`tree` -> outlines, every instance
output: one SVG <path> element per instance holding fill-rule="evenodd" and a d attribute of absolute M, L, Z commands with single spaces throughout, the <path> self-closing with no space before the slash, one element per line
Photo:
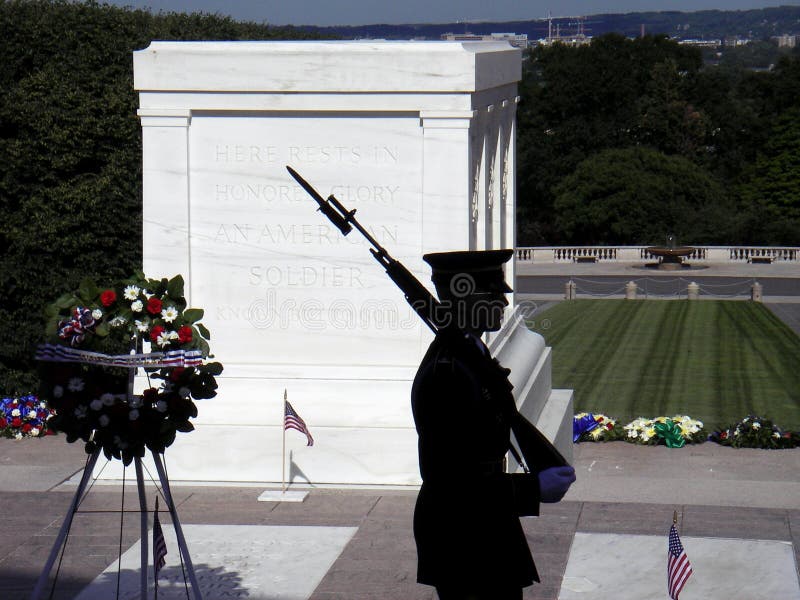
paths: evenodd
<path fill-rule="evenodd" d="M 796 245 L 800 236 L 800 108 L 793 108 L 780 115 L 772 129 L 769 138 L 754 164 L 747 172 L 739 189 L 743 209 L 747 217 L 747 229 L 749 237 L 760 239 L 769 244 Z"/>
<path fill-rule="evenodd" d="M 554 189 L 555 200 L 554 205 L 556 226 L 562 229 L 572 244 L 636 245 L 662 243 L 667 234 L 674 234 L 680 243 L 709 244 L 722 241 L 732 226 L 722 187 L 701 168 L 684 158 L 665 154 L 645 147 L 633 147 L 625 149 L 611 149 L 602 151 L 585 160 Z"/>
<path fill-rule="evenodd" d="M 524 63 L 521 90 L 522 102 L 519 109 L 518 166 L 519 187 L 518 200 L 520 230 L 517 235 L 522 245 L 565 242 L 564 232 L 555 225 L 552 188 L 573 172 L 579 163 L 595 153 L 608 148 L 623 148 L 636 144 L 642 131 L 642 110 L 652 106 L 641 102 L 652 83 L 656 66 L 668 62 L 681 77 L 691 78 L 703 63 L 699 51 L 680 45 L 664 36 L 646 36 L 633 41 L 615 33 L 596 38 L 587 46 L 573 47 L 557 44 L 532 50 Z M 694 111 L 681 113 L 681 123 L 694 124 Z M 683 101 L 684 87 L 681 83 L 678 97 Z"/>
<path fill-rule="evenodd" d="M 705 150 L 707 130 L 707 119 L 685 99 L 683 77 L 674 59 L 666 59 L 665 61 L 655 64 L 651 70 L 651 77 L 645 88 L 645 94 L 639 98 L 639 113 L 637 137 L 642 143 L 670 154 L 677 154 L 688 157 L 694 157 Z"/>
<path fill-rule="evenodd" d="M 17 394 L 35 391 L 34 348 L 44 332 L 43 306 L 68 290 L 75 289 L 84 277 L 94 278 L 100 285 L 126 276 L 141 265 L 141 129 L 136 115 L 137 97 L 133 88 L 132 51 L 149 46 L 151 40 L 269 39 L 311 37 L 298 31 L 233 21 L 229 18 L 204 14 L 157 14 L 85 2 L 61 0 L 0 0 L 0 157 L 0 246 L 3 250 L 0 262 L 0 319 L 10 327 L 9 335 L 0 336 L 0 393 Z"/>

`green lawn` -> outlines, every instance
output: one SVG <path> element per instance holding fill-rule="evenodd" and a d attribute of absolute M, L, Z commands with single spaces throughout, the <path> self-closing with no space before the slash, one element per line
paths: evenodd
<path fill-rule="evenodd" d="M 530 324 L 553 349 L 552 364 L 553 387 L 574 389 L 574 410 L 599 412 L 627 421 L 636 417 L 669 416 L 680 413 L 702 420 L 709 429 L 730 424 L 750 414 L 757 414 L 787 429 L 800 430 L 800 338 L 762 304 L 744 301 L 625 300 L 578 300 L 560 303 L 536 316 Z"/>

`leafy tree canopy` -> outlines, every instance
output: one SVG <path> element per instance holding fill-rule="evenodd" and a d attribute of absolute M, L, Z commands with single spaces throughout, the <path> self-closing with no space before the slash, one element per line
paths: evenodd
<path fill-rule="evenodd" d="M 738 190 L 749 217 L 750 234 L 765 240 L 770 244 L 787 245 L 798 245 L 797 232 L 800 228 L 800 158 L 800 108 L 794 108 L 780 115 L 773 127 L 762 151 L 746 175 L 745 181 Z"/>
<path fill-rule="evenodd" d="M 152 40 L 268 39 L 310 37 L 292 29 L 236 22 L 229 18 L 205 14 L 153 14 L 89 2 L 72 2 L 65 0 L 0 0 L 0 157 L 0 212 L 0 246 L 4 249 L 0 265 L 0 320 L 14 324 L 14 334 L 0 337 L 0 380 L 3 394 L 26 393 L 35 390 L 32 355 L 44 328 L 41 312 L 44 305 L 88 276 L 102 284 L 128 275 L 141 266 L 141 131 L 136 112 L 138 102 L 133 86 L 132 51 L 147 47 Z"/>
<path fill-rule="evenodd" d="M 555 188 L 556 223 L 574 244 L 616 244 L 631 245 L 663 243 L 667 235 L 672 234 L 682 243 L 695 244 L 717 243 L 726 233 L 718 229 L 725 205 L 725 197 L 721 186 L 702 169 L 685 158 L 666 155 L 650 148 L 634 147 L 604 150 L 585 160 Z"/>

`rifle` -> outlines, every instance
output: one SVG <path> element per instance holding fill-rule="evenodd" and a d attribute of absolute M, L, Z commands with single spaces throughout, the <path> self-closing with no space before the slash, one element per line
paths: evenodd
<path fill-rule="evenodd" d="M 435 335 L 446 335 L 456 343 L 465 339 L 463 333 L 450 323 L 447 327 L 438 325 L 435 316 L 441 307 L 438 301 L 403 264 L 393 258 L 355 218 L 356 209 L 348 210 L 331 194 L 326 200 L 301 176 L 291 167 L 286 165 L 288 172 L 297 182 L 317 203 L 321 212 L 346 236 L 355 228 L 370 242 L 370 252 L 385 270 L 390 279 L 399 287 L 411 307 Z M 511 427 L 521 451 L 524 461 L 511 443 L 510 452 L 527 473 L 529 466 L 539 472 L 550 467 L 568 465 L 567 461 L 546 437 L 516 409 L 515 404 L 511 416 Z M 477 350 L 473 351 L 472 344 L 464 344 L 465 348 L 469 353 L 473 354 L 495 372 L 498 368 L 504 370 L 503 377 L 507 376 L 508 371 L 502 368 L 496 360 L 484 357 Z"/>

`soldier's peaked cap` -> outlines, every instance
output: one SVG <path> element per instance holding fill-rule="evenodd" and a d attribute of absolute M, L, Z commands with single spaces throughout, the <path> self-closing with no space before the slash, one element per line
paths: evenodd
<path fill-rule="evenodd" d="M 513 256 L 513 249 L 501 249 L 499 250 L 469 251 L 462 251 L 431 253 L 424 255 L 423 259 L 432 267 L 432 281 L 436 284 L 445 284 L 459 276 L 470 276 L 476 284 L 477 289 L 504 292 L 511 292 L 512 290 L 505 280 L 503 266 Z"/>

